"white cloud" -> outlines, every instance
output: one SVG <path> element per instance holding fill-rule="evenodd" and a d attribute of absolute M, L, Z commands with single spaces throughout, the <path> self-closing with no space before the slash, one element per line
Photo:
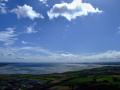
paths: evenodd
<path fill-rule="evenodd" d="M 0 42 L 2 42 L 6 45 L 10 45 L 14 43 L 17 38 L 16 39 L 17 34 L 16 36 L 14 29 L 15 31 L 15 28 L 6 28 L 6 31 L 0 31 Z"/>
<path fill-rule="evenodd" d="M 59 4 L 55 4 L 50 10 L 50 11 L 47 12 L 48 15 L 50 19 L 56 18 L 60 16 L 64 17 L 65 18 L 70 21 L 73 19 L 77 19 L 75 18 L 82 16 L 86 16 L 90 13 L 93 14 L 98 13 L 102 13 L 102 10 L 97 9 L 99 8 L 95 8 L 89 3 L 85 3 L 81 0 L 74 0 L 70 3 L 64 3 L 64 2 Z"/>
<path fill-rule="evenodd" d="M 7 2 L 8 2 L 8 0 L 0 0 L 0 2 L 4 2 L 2 1 Z"/>
<path fill-rule="evenodd" d="M 36 18 L 42 18 L 43 19 L 44 18 L 43 15 L 42 15 L 34 10 L 33 9 L 31 6 L 25 4 L 22 6 L 16 6 L 18 7 L 10 11 L 13 12 L 18 15 L 16 16 L 19 18 L 31 18 L 29 19 L 34 20 Z"/>
<path fill-rule="evenodd" d="M 79 62 L 77 63 L 84 62 L 115 62 L 120 61 L 120 51 L 110 50 L 111 51 L 101 52 L 103 53 L 91 54 L 87 55 L 79 54 L 65 53 L 58 53 L 50 56 L 51 60 L 55 60 L 57 62 Z"/>
<path fill-rule="evenodd" d="M 48 3 L 47 2 L 47 0 L 38 0 L 44 4 Z"/>
<path fill-rule="evenodd" d="M 44 48 L 38 47 L 34 47 L 29 46 L 25 47 L 14 47 L 2 48 L 1 46 L 0 51 L 0 61 L 2 57 L 3 61 L 4 59 L 8 61 L 11 60 L 14 62 L 18 61 L 17 60 L 17 58 L 23 58 L 18 62 L 22 61 L 20 62 L 74 62 L 78 63 L 87 62 L 115 62 L 120 61 L 120 51 L 110 50 L 109 52 L 109 50 L 105 52 L 93 54 L 86 55 L 84 54 L 76 54 L 61 52 L 63 53 L 58 52 L 54 52 Z"/>
<path fill-rule="evenodd" d="M 42 3 L 47 7 L 49 6 L 47 2 L 49 0 L 40 0 L 38 1 Z"/>
<path fill-rule="evenodd" d="M 118 29 L 117 33 L 120 34 L 120 26 L 118 26 L 117 29 Z"/>
<path fill-rule="evenodd" d="M 34 26 L 28 26 L 26 29 L 26 33 L 30 34 L 35 33 L 39 32 L 34 29 Z"/>
<path fill-rule="evenodd" d="M 6 1 L 7 2 L 9 1 L 7 0 L 0 0 L 0 13 L 4 13 L 3 14 L 7 13 Z"/>
<path fill-rule="evenodd" d="M 0 3 L 0 13 L 6 13 L 7 12 L 6 9 L 6 5 L 4 3 Z"/>
<path fill-rule="evenodd" d="M 25 41 L 21 41 L 21 43 L 25 45 L 29 43 Z"/>
<path fill-rule="evenodd" d="M 120 26 L 118 28 L 120 31 Z"/>

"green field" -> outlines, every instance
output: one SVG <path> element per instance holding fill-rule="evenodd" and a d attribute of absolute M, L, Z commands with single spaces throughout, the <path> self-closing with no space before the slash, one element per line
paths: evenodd
<path fill-rule="evenodd" d="M 113 67 L 107 67 L 97 68 L 85 70 L 80 71 L 70 72 L 55 74 L 35 75 L 30 75 L 26 74 L 18 75 L 0 75 L 0 90 L 120 90 L 120 66 L 115 66 Z"/>

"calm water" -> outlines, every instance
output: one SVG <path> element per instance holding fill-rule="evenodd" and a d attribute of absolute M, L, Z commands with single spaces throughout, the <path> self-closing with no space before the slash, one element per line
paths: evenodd
<path fill-rule="evenodd" d="M 56 73 L 60 73 L 70 71 L 75 71 L 79 70 L 88 69 L 96 67 L 99 67 L 103 65 L 95 64 L 86 64 L 78 63 L 80 64 L 71 63 L 67 64 L 69 63 L 65 64 L 67 63 L 0 63 L 0 74 L 45 74 Z"/>

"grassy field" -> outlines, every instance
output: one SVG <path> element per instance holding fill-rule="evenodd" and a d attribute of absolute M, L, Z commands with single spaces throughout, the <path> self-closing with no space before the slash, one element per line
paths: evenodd
<path fill-rule="evenodd" d="M 52 74 L 40 75 L 21 75 L 0 75 L 0 90 L 120 90 L 120 66 L 111 66 L 107 67 L 98 68 L 83 70 L 81 71 L 69 72 L 57 74 L 57 73 Z"/>

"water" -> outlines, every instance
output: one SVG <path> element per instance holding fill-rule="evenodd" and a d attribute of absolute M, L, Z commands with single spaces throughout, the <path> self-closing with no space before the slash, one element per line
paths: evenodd
<path fill-rule="evenodd" d="M 120 63 L 117 62 L 113 63 L 114 62 L 110 63 L 110 62 L 108 63 L 0 63 L 0 74 L 46 74 L 57 73 L 61 73 L 71 71 L 76 71 L 80 70 L 93 68 L 98 67 L 104 66 L 108 65 L 106 66 L 116 65 L 120 65 Z"/>
<path fill-rule="evenodd" d="M 93 64 L 82 64 L 78 63 L 80 64 L 70 63 L 0 63 L 0 74 L 46 74 L 57 73 L 61 73 L 69 71 L 74 71 L 86 69 L 92 68 L 100 66 L 101 65 Z"/>

